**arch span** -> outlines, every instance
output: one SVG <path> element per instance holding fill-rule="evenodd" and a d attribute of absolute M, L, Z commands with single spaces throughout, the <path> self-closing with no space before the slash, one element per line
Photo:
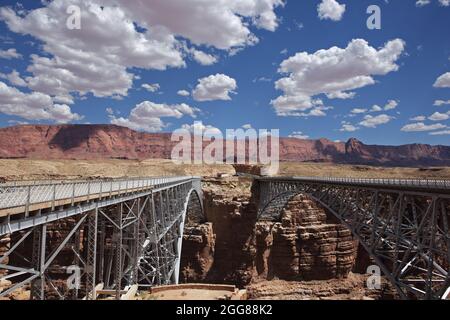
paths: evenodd
<path fill-rule="evenodd" d="M 304 193 L 302 192 L 291 191 L 287 191 L 279 194 L 274 197 L 267 202 L 261 210 L 258 210 L 258 221 L 266 221 L 279 222 L 281 219 L 281 215 L 282 211 L 290 201 L 294 197 L 299 194 Z"/>
<path fill-rule="evenodd" d="M 203 209 L 203 203 L 200 197 L 199 190 L 193 187 L 188 193 L 186 197 L 183 212 L 182 218 L 180 222 L 179 229 L 179 237 L 178 237 L 176 250 L 177 257 L 174 268 L 173 283 L 178 284 L 179 282 L 180 266 L 181 262 L 182 246 L 185 225 L 200 224 L 206 221 L 205 215 Z"/>
<path fill-rule="evenodd" d="M 279 219 L 282 210 L 293 196 L 301 193 L 307 195 L 326 209 L 348 227 L 394 286 L 401 298 L 442 299 L 449 295 L 450 279 L 449 271 L 450 261 L 450 192 L 442 192 L 442 188 L 437 189 L 408 187 L 408 181 L 396 181 L 396 185 L 383 185 L 378 182 L 365 179 L 365 183 L 349 180 L 336 182 L 324 179 L 279 178 L 281 179 L 261 179 L 255 182 L 259 191 L 259 219 Z"/>
<path fill-rule="evenodd" d="M 163 191 L 157 192 L 151 195 L 153 206 L 148 213 L 150 216 L 150 224 L 155 230 L 147 236 L 148 247 L 144 255 L 145 259 L 141 259 L 140 265 L 144 271 L 140 278 L 139 284 L 142 286 L 148 286 L 175 283 L 178 283 L 179 277 L 182 246 L 185 225 L 191 224 L 202 223 L 206 220 L 203 210 L 203 204 L 201 196 L 201 185 L 194 182 L 182 185 L 172 190 L 168 189 Z M 159 235 L 156 239 L 153 234 Z"/>

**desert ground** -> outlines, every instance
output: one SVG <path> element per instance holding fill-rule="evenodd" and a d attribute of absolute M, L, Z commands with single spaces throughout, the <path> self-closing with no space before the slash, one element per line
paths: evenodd
<path fill-rule="evenodd" d="M 5 180 L 40 179 L 79 178 L 124 177 L 178 175 L 215 176 L 220 173 L 235 174 L 234 166 L 225 164 L 219 165 L 178 165 L 169 160 L 145 160 L 141 161 L 133 160 L 39 160 L 17 159 L 0 159 L 0 177 Z M 450 179 L 450 167 L 416 168 L 384 167 L 379 167 L 356 165 L 343 165 L 320 163 L 281 162 L 278 175 L 285 176 L 347 177 L 366 178 L 407 178 Z"/>

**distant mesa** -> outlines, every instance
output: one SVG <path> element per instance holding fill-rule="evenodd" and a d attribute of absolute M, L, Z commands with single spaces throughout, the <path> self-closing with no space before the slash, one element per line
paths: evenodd
<path fill-rule="evenodd" d="M 34 159 L 77 159 L 81 160 L 96 159 L 170 159 L 172 149 L 176 142 L 171 142 L 171 133 L 145 133 L 114 125 L 20 125 L 0 129 L 0 158 L 15 159 L 19 158 Z M 280 160 L 296 162 L 322 162 L 340 164 L 357 164 L 391 166 L 412 166 L 416 167 L 435 166 L 450 166 L 450 146 L 434 146 L 423 144 L 413 144 L 397 146 L 367 145 L 356 139 L 352 138 L 345 143 L 341 142 L 334 142 L 327 139 L 313 140 L 303 140 L 292 138 L 280 138 Z"/>

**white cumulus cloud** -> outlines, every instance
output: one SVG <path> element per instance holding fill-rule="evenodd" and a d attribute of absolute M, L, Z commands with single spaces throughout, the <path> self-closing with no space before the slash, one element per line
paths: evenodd
<path fill-rule="evenodd" d="M 450 135 L 450 130 L 441 130 L 443 131 L 438 131 L 428 133 L 431 135 Z"/>
<path fill-rule="evenodd" d="M 447 72 L 439 77 L 434 84 L 434 87 L 441 88 L 450 88 L 450 72 Z"/>
<path fill-rule="evenodd" d="M 345 132 L 354 132 L 358 130 L 359 128 L 348 122 L 344 121 L 340 124 L 342 124 L 342 126 L 340 130 L 338 131 Z"/>
<path fill-rule="evenodd" d="M 222 134 L 221 130 L 211 125 L 205 125 L 200 121 L 196 121 L 192 124 L 183 124 L 181 128 L 187 130 L 191 132 L 201 132 L 202 134 L 211 135 L 220 135 Z"/>
<path fill-rule="evenodd" d="M 408 132 L 415 132 L 430 131 L 448 128 L 444 125 L 439 123 L 438 124 L 426 125 L 426 124 L 422 122 L 417 122 L 419 123 L 414 123 L 406 125 L 401 129 L 401 131 Z"/>
<path fill-rule="evenodd" d="M 185 59 L 192 50 L 192 58 L 205 66 L 216 62 L 216 57 L 196 49 L 197 45 L 224 51 L 239 50 L 259 42 L 251 27 L 274 31 L 279 24 L 275 9 L 284 5 L 283 0 L 244 0 L 238 1 L 206 0 L 154 0 L 150 1 L 138 0 L 131 1 L 119 0 L 56 0 L 43 1 L 40 7 L 26 11 L 19 8 L 4 7 L 0 8 L 0 21 L 5 22 L 10 31 L 23 35 L 29 35 L 42 42 L 43 53 L 30 55 L 31 62 L 27 69 L 31 75 L 24 79 L 31 90 L 69 101 L 74 93 L 83 96 L 90 93 L 97 97 L 110 97 L 119 98 L 127 95 L 135 78 L 133 68 L 148 70 L 164 70 L 168 68 L 181 68 L 186 66 Z M 68 15 L 66 11 L 69 4 L 80 6 L 81 18 L 81 30 L 71 30 L 65 26 Z M 0 52 L 0 57 L 9 58 L 17 58 L 21 56 L 13 48 Z"/>
<path fill-rule="evenodd" d="M 397 105 L 398 107 L 398 102 L 394 100 L 389 100 L 387 104 L 385 105 L 384 110 L 386 111 L 396 109 Z"/>
<path fill-rule="evenodd" d="M 416 6 L 418 7 L 422 7 L 430 4 L 431 2 L 431 0 L 417 0 L 416 2 Z M 450 0 L 438 0 L 439 4 L 442 6 L 446 7 L 450 6 Z"/>
<path fill-rule="evenodd" d="M 190 94 L 190 92 L 186 90 L 181 90 L 177 91 L 177 94 L 181 96 L 189 96 Z"/>
<path fill-rule="evenodd" d="M 399 67 L 396 62 L 404 51 L 405 45 L 404 40 L 398 39 L 387 42 L 384 46 L 378 49 L 371 47 L 364 39 L 354 39 L 344 49 L 336 47 L 318 51 L 314 53 L 300 52 L 282 62 L 278 72 L 288 75 L 275 82 L 276 89 L 283 91 L 283 95 L 271 101 L 278 115 L 288 115 L 313 108 L 315 105 L 313 97 L 322 94 L 332 97 L 352 97 L 351 91 L 360 88 L 376 83 L 374 77 L 397 71 Z"/>
<path fill-rule="evenodd" d="M 160 85 L 157 83 L 153 84 L 142 84 L 142 87 L 148 91 L 151 92 L 155 92 L 159 90 L 160 89 Z"/>
<path fill-rule="evenodd" d="M 9 59 L 7 60 L 14 59 L 21 59 L 22 57 L 22 55 L 17 52 L 15 48 L 9 48 L 11 49 L 4 50 L 0 50 L 0 58 L 5 59 Z"/>
<path fill-rule="evenodd" d="M 450 100 L 437 100 L 434 102 L 434 106 L 437 106 L 450 105 Z"/>
<path fill-rule="evenodd" d="M 50 120 L 59 123 L 63 123 L 83 119 L 80 115 L 73 113 L 68 105 L 62 104 L 56 104 L 50 96 L 45 94 L 36 92 L 28 93 L 21 92 L 17 88 L 11 87 L 0 81 L 0 112 L 9 115 L 18 116 L 28 120 Z"/>
<path fill-rule="evenodd" d="M 380 125 L 385 124 L 389 122 L 394 118 L 390 116 L 385 114 L 375 116 L 367 115 L 363 118 L 365 119 L 359 123 L 362 126 L 369 128 L 375 128 Z"/>
<path fill-rule="evenodd" d="M 134 130 L 153 132 L 160 131 L 168 125 L 160 118 L 174 118 L 179 119 L 185 116 L 195 117 L 198 109 L 183 103 L 181 104 L 172 105 L 155 103 L 150 101 L 143 101 L 134 107 L 127 118 L 121 117 L 116 117 L 111 114 L 110 117 L 110 123 L 118 125 L 128 127 Z"/>
<path fill-rule="evenodd" d="M 13 70 L 11 73 L 7 74 L 0 73 L 0 78 L 2 78 L 8 80 L 12 85 L 22 87 L 26 87 L 27 85 L 27 83 L 25 81 L 16 70 Z"/>
<path fill-rule="evenodd" d="M 382 108 L 381 107 L 377 105 L 373 105 L 371 109 L 369 110 L 372 112 L 380 112 L 384 109 Z"/>
<path fill-rule="evenodd" d="M 421 122 L 426 120 L 426 117 L 424 116 L 417 116 L 410 119 L 412 121 L 417 121 Z"/>
<path fill-rule="evenodd" d="M 346 5 L 344 4 L 340 4 L 338 1 L 334 0 L 322 0 L 322 2 L 317 6 L 318 15 L 321 20 L 328 19 L 335 21 L 339 21 L 341 20 L 346 9 Z"/>
<path fill-rule="evenodd" d="M 431 3 L 431 0 L 417 0 L 416 2 L 416 6 L 418 7 L 422 7 L 427 5 Z"/>
<path fill-rule="evenodd" d="M 309 136 L 300 131 L 294 131 L 296 132 L 291 132 L 293 133 L 289 135 L 290 138 L 294 138 L 302 140 L 305 140 L 310 138 Z"/>
<path fill-rule="evenodd" d="M 432 114 L 428 119 L 432 121 L 442 121 L 446 120 L 450 118 L 449 114 L 437 112 L 436 112 Z"/>
<path fill-rule="evenodd" d="M 237 87 L 236 80 L 224 74 L 216 74 L 205 77 L 198 80 L 198 84 L 192 92 L 193 98 L 197 101 L 229 100 L 231 100 L 230 94 L 235 91 Z"/>
<path fill-rule="evenodd" d="M 351 110 L 351 113 L 354 114 L 360 114 L 365 113 L 369 110 L 361 108 L 360 108 L 355 108 Z"/>
<path fill-rule="evenodd" d="M 200 64 L 205 66 L 215 64 L 218 60 L 219 59 L 215 56 L 196 49 L 191 49 L 190 52 L 194 60 L 198 62 Z"/>

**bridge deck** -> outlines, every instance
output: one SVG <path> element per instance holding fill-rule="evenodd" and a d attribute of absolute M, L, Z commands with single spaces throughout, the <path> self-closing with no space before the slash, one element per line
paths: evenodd
<path fill-rule="evenodd" d="M 108 197 L 124 195 L 146 191 L 162 185 L 184 181 L 191 177 L 151 177 L 147 178 L 114 179 L 110 180 L 79 180 L 45 181 L 41 182 L 37 181 L 26 181 L 8 182 L 0 185 L 0 217 L 12 216 L 42 209 L 51 209 L 59 206 L 70 205 L 81 202 L 101 199 Z"/>
<path fill-rule="evenodd" d="M 383 179 L 339 178 L 325 177 L 327 178 L 317 177 L 307 177 L 294 176 L 290 177 L 266 177 L 258 178 L 259 181 L 279 181 L 294 182 L 314 183 L 336 185 L 342 185 L 381 189 L 388 189 L 423 192 L 437 193 L 450 194 L 450 180 L 426 179 Z"/>

